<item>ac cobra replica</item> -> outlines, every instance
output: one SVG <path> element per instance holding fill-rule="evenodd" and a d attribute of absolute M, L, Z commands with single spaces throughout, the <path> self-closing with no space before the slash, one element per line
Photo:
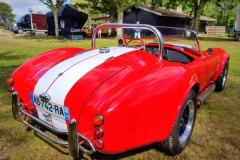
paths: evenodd
<path fill-rule="evenodd" d="M 189 142 L 193 130 L 196 117 L 196 111 L 210 92 L 223 90 L 227 79 L 229 56 L 225 51 L 219 48 L 210 48 L 201 52 L 196 32 L 189 30 L 166 27 L 155 27 L 150 25 L 140 24 L 102 24 L 96 28 L 92 38 L 92 49 L 88 50 L 81 48 L 62 48 L 46 52 L 31 59 L 18 68 L 7 81 L 10 86 L 8 91 L 12 93 L 12 110 L 14 119 L 21 121 L 29 127 L 53 142 L 62 145 L 68 145 L 70 154 L 74 157 L 78 157 L 82 153 L 91 154 L 95 151 L 108 154 L 118 153 L 154 143 L 163 148 L 165 153 L 172 155 L 176 155 L 182 152 Z M 124 47 L 115 46 L 109 47 L 96 47 L 96 42 L 100 40 L 96 38 L 97 32 L 104 27 L 117 29 L 118 33 L 122 31 Z M 67 135 L 67 139 L 57 139 L 37 127 L 42 126 L 54 133 Z M 142 30 L 141 38 L 133 38 L 134 27 Z"/>

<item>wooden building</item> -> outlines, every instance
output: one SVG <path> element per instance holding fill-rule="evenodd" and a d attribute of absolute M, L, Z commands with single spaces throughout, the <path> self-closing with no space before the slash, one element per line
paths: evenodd
<path fill-rule="evenodd" d="M 190 29 L 191 25 L 191 17 L 189 14 L 182 12 L 181 8 L 178 8 L 178 10 L 168 9 L 161 7 L 156 8 L 151 10 L 151 6 L 147 5 L 135 5 L 133 6 L 132 6 L 126 11 L 124 13 L 123 23 L 136 23 L 136 21 L 140 21 L 140 23 L 145 24 L 150 24 L 156 26 L 164 26 L 177 27 Z M 201 33 L 205 32 L 206 25 L 210 22 L 216 22 L 217 20 L 213 18 L 210 18 L 205 16 L 201 16 L 200 18 L 199 33 Z"/>

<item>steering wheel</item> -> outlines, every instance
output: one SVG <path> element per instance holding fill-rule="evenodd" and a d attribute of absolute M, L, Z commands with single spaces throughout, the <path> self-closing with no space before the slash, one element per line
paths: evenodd
<path fill-rule="evenodd" d="M 142 46 L 137 47 L 139 46 L 133 46 L 138 49 L 142 49 L 144 52 L 146 48 L 144 41 L 142 39 L 138 38 L 133 38 L 131 39 L 130 40 L 126 42 L 126 45 L 127 47 L 129 43 L 133 41 L 139 41 L 142 43 L 140 45 Z"/>

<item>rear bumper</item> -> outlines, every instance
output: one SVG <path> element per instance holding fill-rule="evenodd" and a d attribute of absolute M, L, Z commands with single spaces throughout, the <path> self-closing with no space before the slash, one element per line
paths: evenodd
<path fill-rule="evenodd" d="M 57 144 L 62 145 L 68 145 L 69 147 L 69 151 L 71 156 L 75 157 L 79 157 L 79 153 L 80 151 L 87 154 L 91 154 L 95 152 L 96 151 L 94 146 L 90 140 L 84 136 L 78 133 L 76 120 L 74 119 L 71 120 L 69 126 L 69 130 L 60 130 L 48 124 L 34 116 L 28 113 L 24 110 L 22 108 L 23 104 L 18 100 L 18 94 L 17 92 L 13 92 L 12 97 L 12 110 L 13 116 L 17 121 L 21 121 L 26 125 L 48 139 L 49 140 Z M 68 141 L 60 141 L 55 139 L 39 129 L 28 122 L 26 120 L 27 117 L 31 118 L 34 121 L 48 129 L 52 132 L 54 133 L 61 134 L 67 134 L 68 136 Z M 87 148 L 82 145 L 86 142 L 90 148 L 90 149 Z"/>

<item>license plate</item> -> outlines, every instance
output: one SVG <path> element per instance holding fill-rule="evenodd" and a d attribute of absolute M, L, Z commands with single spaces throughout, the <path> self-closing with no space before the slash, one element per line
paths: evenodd
<path fill-rule="evenodd" d="M 49 114 L 54 115 L 62 119 L 69 120 L 69 109 L 67 107 L 57 104 L 53 102 L 46 102 L 42 100 L 36 95 L 32 93 L 30 93 L 30 96 L 32 104 L 33 104 L 38 108 L 42 110 L 47 113 L 51 113 Z"/>

